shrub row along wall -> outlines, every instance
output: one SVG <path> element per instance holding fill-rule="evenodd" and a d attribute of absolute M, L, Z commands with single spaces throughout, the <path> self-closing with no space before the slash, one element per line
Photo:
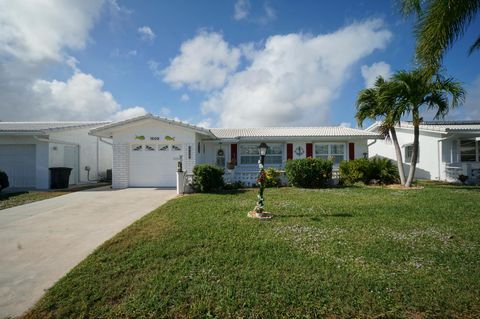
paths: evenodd
<path fill-rule="evenodd" d="M 352 185 L 356 183 L 372 184 L 389 184 L 397 182 L 399 178 L 397 169 L 390 159 L 382 158 L 373 158 L 371 159 L 359 159 L 348 161 L 342 161 L 339 168 L 340 184 L 345 185 Z M 296 187 L 307 188 L 317 188 L 330 186 L 332 182 L 333 161 L 316 158 L 305 158 L 303 159 L 290 160 L 286 162 L 285 171 L 289 184 Z M 201 192 L 207 192 L 219 190 L 225 188 L 239 188 L 243 185 L 239 182 L 230 185 L 225 185 L 223 178 L 224 170 L 214 165 L 206 164 L 196 165 L 193 171 L 194 175 L 194 190 Z M 266 187 L 277 187 L 281 186 L 280 173 L 273 168 L 266 169 Z"/>
<path fill-rule="evenodd" d="M 375 157 L 370 159 L 358 159 L 350 161 L 345 161 L 340 163 L 339 172 L 339 182 L 343 185 L 351 185 L 356 183 L 373 184 L 390 184 L 398 182 L 399 179 L 398 170 L 391 160 L 384 158 Z"/>

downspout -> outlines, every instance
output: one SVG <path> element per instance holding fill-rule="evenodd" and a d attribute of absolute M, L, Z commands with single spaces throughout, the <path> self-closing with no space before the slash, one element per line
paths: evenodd
<path fill-rule="evenodd" d="M 43 142 L 60 144 L 67 145 L 75 146 L 78 148 L 77 157 L 78 164 L 77 177 L 77 182 L 80 183 L 80 144 L 69 142 L 64 141 L 55 139 L 46 138 L 42 138 L 34 135 L 33 137 L 35 140 Z"/>

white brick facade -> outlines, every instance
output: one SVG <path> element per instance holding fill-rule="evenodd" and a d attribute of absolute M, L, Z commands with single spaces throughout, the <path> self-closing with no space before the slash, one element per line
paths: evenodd
<path fill-rule="evenodd" d="M 129 183 L 129 144 L 113 144 L 113 159 L 112 182 L 112 187 L 117 189 L 118 188 L 127 188 Z"/>

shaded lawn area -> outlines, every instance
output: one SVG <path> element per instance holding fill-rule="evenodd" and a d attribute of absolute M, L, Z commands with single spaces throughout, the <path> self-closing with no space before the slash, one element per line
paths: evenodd
<path fill-rule="evenodd" d="M 276 215 L 272 221 L 251 220 L 245 215 L 255 206 L 256 190 L 225 194 L 197 194 L 174 199 L 143 218 L 104 244 L 47 292 L 44 298 L 27 314 L 27 318 L 71 318 L 76 317 L 103 318 L 136 317 L 150 318 L 165 317 L 247 317 L 251 318 L 338 317 L 479 317 L 480 310 L 480 187 L 430 186 L 419 190 L 396 190 L 366 187 L 311 190 L 289 188 L 266 189 L 266 209 Z"/>
<path fill-rule="evenodd" d="M 109 185 L 108 183 L 100 183 L 96 184 L 82 185 L 81 186 L 69 188 L 69 189 L 52 190 L 44 191 L 30 191 L 8 192 L 4 191 L 0 193 L 0 210 L 9 208 L 30 203 L 63 195 L 78 191 Z"/>

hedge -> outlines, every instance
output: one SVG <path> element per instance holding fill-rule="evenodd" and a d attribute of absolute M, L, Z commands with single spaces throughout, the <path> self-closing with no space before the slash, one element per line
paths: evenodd
<path fill-rule="evenodd" d="M 193 181 L 193 186 L 196 191 L 203 192 L 209 192 L 221 190 L 224 186 L 224 182 L 223 178 L 224 170 L 214 165 L 206 164 L 199 164 L 194 167 L 193 172 L 194 176 Z"/>
<path fill-rule="evenodd" d="M 351 185 L 360 182 L 367 184 L 377 183 L 380 184 L 390 184 L 398 182 L 399 179 L 398 170 L 392 161 L 386 158 L 375 157 L 370 159 L 358 159 L 350 161 L 344 161 L 340 163 L 339 170 L 340 184 L 347 185 Z"/>
<path fill-rule="evenodd" d="M 285 169 L 289 184 L 296 187 L 307 188 L 316 188 L 328 186 L 331 183 L 332 177 L 333 162 L 329 160 L 325 160 L 317 158 L 302 158 L 304 159 L 289 160 L 286 164 Z"/>

